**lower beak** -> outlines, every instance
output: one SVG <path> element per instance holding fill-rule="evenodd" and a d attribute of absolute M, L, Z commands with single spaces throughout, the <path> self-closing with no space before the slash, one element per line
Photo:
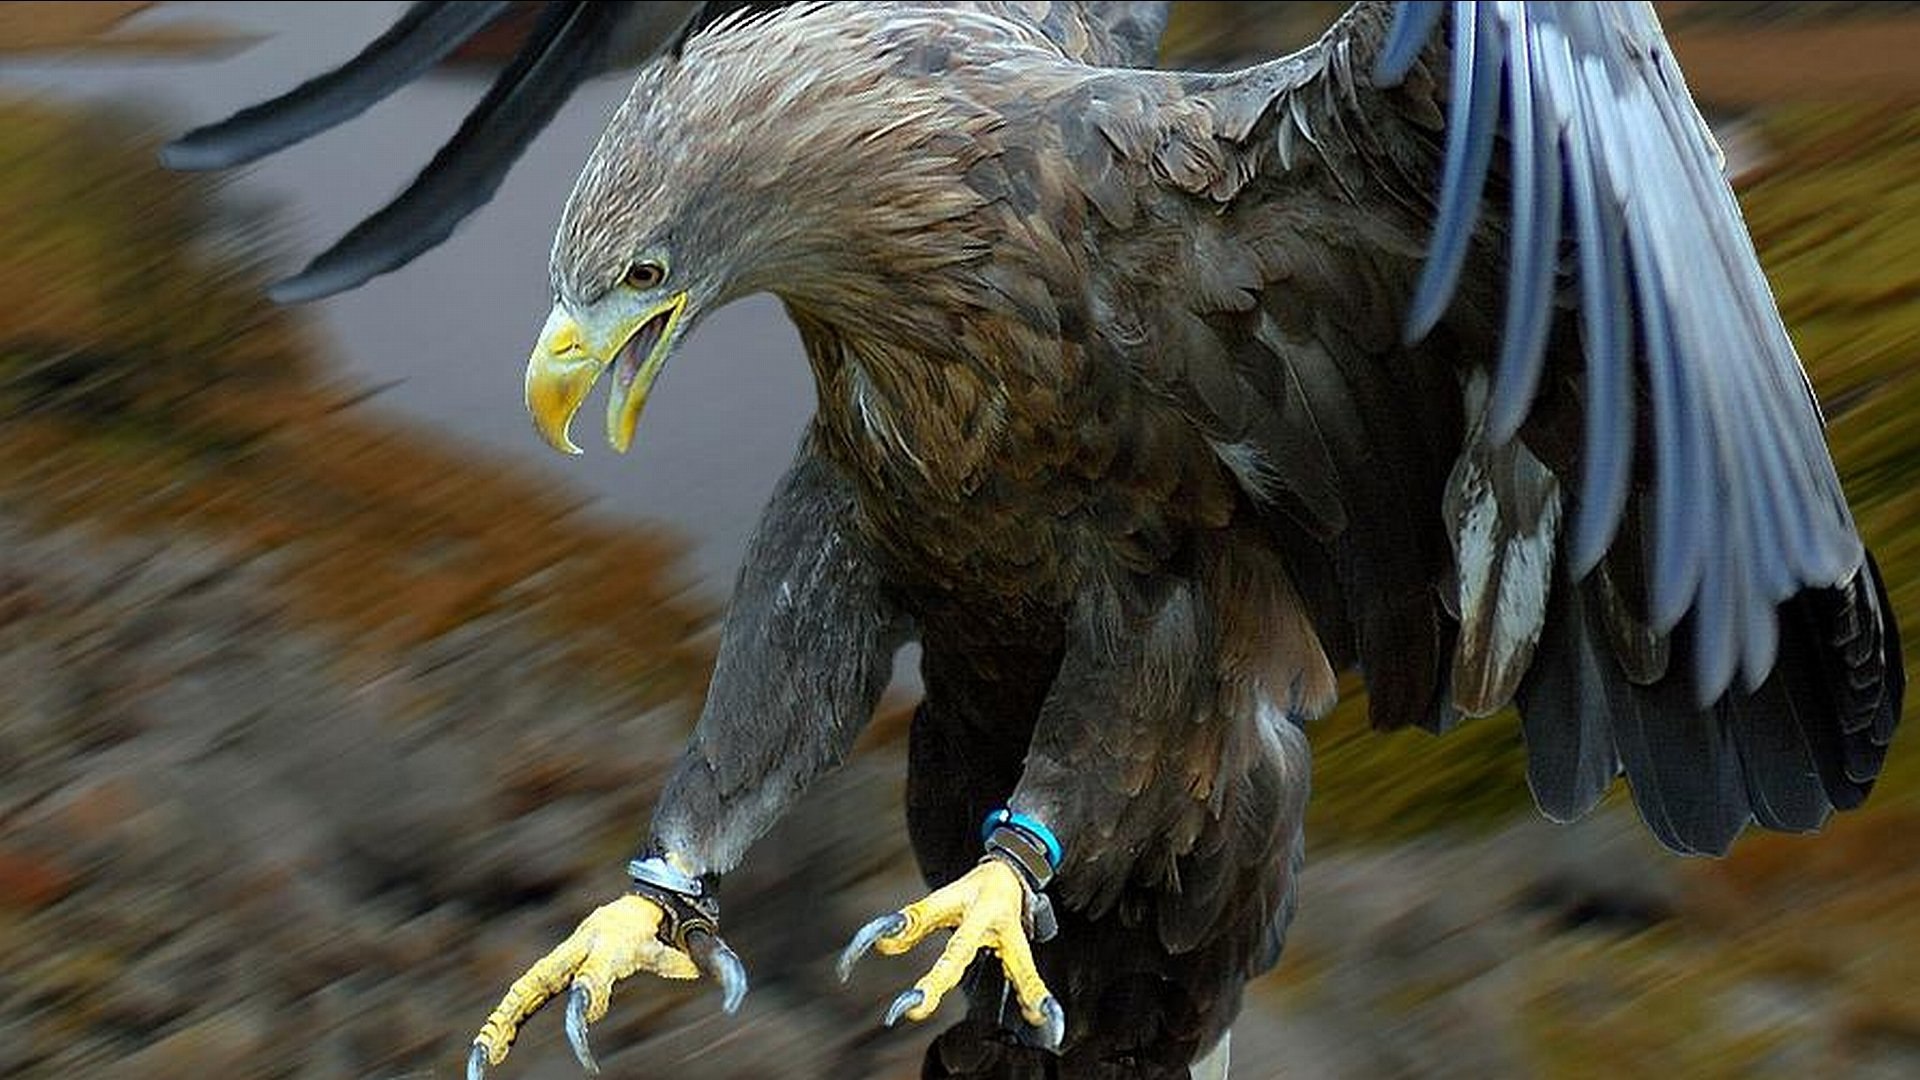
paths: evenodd
<path fill-rule="evenodd" d="M 570 438 L 570 423 L 599 378 L 611 366 L 616 372 L 608 403 L 607 428 L 609 443 L 622 454 L 629 448 L 651 385 L 664 365 L 685 300 L 684 293 L 637 320 L 628 321 L 598 342 L 559 304 L 553 308 L 529 359 L 525 377 L 525 404 L 540 436 L 556 450 L 575 455 L 582 451 Z"/>

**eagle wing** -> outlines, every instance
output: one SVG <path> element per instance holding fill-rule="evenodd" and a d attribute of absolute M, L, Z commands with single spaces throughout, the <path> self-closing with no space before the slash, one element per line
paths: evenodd
<path fill-rule="evenodd" d="M 402 192 L 316 257 L 301 272 L 272 286 L 271 295 L 282 304 L 304 302 L 346 291 L 405 265 L 446 240 L 463 220 L 490 200 L 520 156 L 587 79 L 677 52 L 693 35 L 724 30 L 791 3 L 742 0 L 607 2 L 554 0 L 544 4 L 517 51 L 452 137 Z M 216 170 L 249 163 L 342 124 L 403 88 L 500 20 L 516 5 L 504 0 L 416 0 L 388 31 L 346 62 L 280 96 L 183 135 L 161 152 L 164 164 L 181 170 Z M 1085 4 L 987 4 L 1007 16 L 1031 24 L 1076 58 L 1098 63 L 1151 64 L 1167 17 L 1168 3 L 1104 0 Z"/>
<path fill-rule="evenodd" d="M 1651 9 L 1639 4 L 1359 3 L 1314 47 L 1234 74 L 1093 73 L 1060 119 L 1087 201 L 1107 217 L 1184 215 L 1183 309 L 1152 312 L 1158 333 L 1131 364 L 1189 410 L 1251 494 L 1269 506 L 1332 646 L 1367 674 L 1377 724 L 1444 726 L 1456 714 L 1520 706 L 1537 801 L 1556 819 L 1584 814 L 1623 767 L 1642 813 L 1661 840 L 1683 851 L 1722 851 L 1746 821 L 1800 831 L 1865 797 L 1890 740 L 1902 693 L 1898 640 L 1878 575 L 1857 536 L 1824 440 L 1821 415 L 1762 274 L 1709 131 L 1694 107 Z"/>

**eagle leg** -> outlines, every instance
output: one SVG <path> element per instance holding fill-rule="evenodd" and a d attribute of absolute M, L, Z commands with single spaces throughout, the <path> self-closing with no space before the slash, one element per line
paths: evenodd
<path fill-rule="evenodd" d="M 1042 980 L 1034 961 L 1028 927 L 1035 900 L 1021 874 L 1001 859 L 989 856 L 959 879 L 894 913 L 881 916 L 861 928 L 840 959 L 841 978 L 849 976 L 853 963 L 870 948 L 890 957 L 909 951 L 938 929 L 953 931 L 938 959 L 922 978 L 896 998 L 885 1017 L 888 1027 L 902 1017 L 916 1022 L 929 1018 L 959 981 L 982 948 L 994 952 L 1027 1022 L 1039 1029 L 1041 1046 L 1058 1050 L 1064 1036 L 1064 1010 Z"/>
<path fill-rule="evenodd" d="M 703 949 L 689 937 L 689 949 L 676 948 L 662 939 L 661 931 L 672 919 L 662 904 L 642 895 L 626 895 L 591 912 L 572 934 L 515 980 L 475 1037 L 468 1065 L 468 1080 L 482 1080 L 488 1067 L 502 1063 L 523 1021 L 563 990 L 569 990 L 567 1033 L 582 1066 L 591 1074 L 599 1071 L 586 1040 L 587 1025 L 607 1015 L 613 983 L 641 971 L 672 979 L 695 979 L 703 972 L 693 953 L 706 953 L 708 967 L 720 980 L 731 1004 L 744 992 L 744 978 L 730 950 L 711 934 L 701 934 Z"/>
<path fill-rule="evenodd" d="M 585 1031 L 607 1014 L 613 983 L 637 972 L 690 980 L 705 972 L 719 982 L 726 1011 L 735 1010 L 747 988 L 743 966 L 718 936 L 718 881 L 819 775 L 844 759 L 873 711 L 905 627 L 882 593 L 878 570 L 845 528 L 854 498 L 842 477 L 814 452 L 811 434 L 761 517 L 723 626 L 714 677 L 694 737 L 665 785 L 642 856 L 627 865 L 633 892 L 590 913 L 570 937 L 516 980 L 473 1041 L 468 1080 L 478 1080 L 505 1058 L 522 1022 L 548 1000 L 569 993 L 567 1031 L 583 1067 L 595 1070 Z"/>

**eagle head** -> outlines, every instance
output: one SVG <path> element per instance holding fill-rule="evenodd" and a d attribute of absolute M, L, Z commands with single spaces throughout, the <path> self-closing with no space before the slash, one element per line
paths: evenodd
<path fill-rule="evenodd" d="M 680 55 L 662 57 L 643 71 L 592 153 L 567 203 L 551 254 L 552 309 L 526 368 L 526 404 L 540 434 L 556 449 L 577 454 L 567 429 L 593 387 L 611 370 L 606 433 L 615 450 L 627 450 L 649 391 L 678 344 L 703 314 L 741 296 L 767 291 L 818 322 L 919 335 L 931 331 L 947 268 L 980 260 L 989 250 L 972 215 L 985 202 L 963 179 L 998 119 L 971 106 L 924 72 L 903 71 L 885 26 L 863 5 L 803 5 L 727 31 L 696 36 Z M 927 325 L 888 326 L 913 317 Z"/>

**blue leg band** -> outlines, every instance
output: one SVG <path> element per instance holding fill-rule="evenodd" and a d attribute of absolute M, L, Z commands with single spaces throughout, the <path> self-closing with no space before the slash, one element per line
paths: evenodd
<path fill-rule="evenodd" d="M 982 822 L 981 835 L 983 843 L 989 839 L 996 829 L 1003 828 L 1014 830 L 1030 839 L 1045 851 L 1050 870 L 1057 870 L 1064 857 L 1064 852 L 1060 841 L 1046 825 L 1034 817 L 1003 807 L 989 813 Z"/>

